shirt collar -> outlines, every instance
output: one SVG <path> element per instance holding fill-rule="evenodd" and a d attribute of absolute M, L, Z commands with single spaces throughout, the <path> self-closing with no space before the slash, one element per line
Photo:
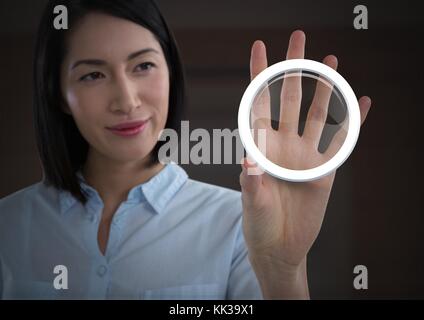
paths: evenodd
<path fill-rule="evenodd" d="M 149 180 L 132 188 L 129 193 L 127 198 L 127 202 L 132 203 L 140 203 L 145 200 L 149 203 L 155 213 L 159 214 L 163 212 L 169 202 L 187 180 L 188 176 L 184 169 L 175 163 L 166 164 L 163 169 Z M 62 214 L 68 212 L 71 207 L 77 202 L 76 198 L 72 196 L 70 192 L 62 190 L 59 193 L 60 211 Z M 92 201 L 95 199 L 100 200 L 100 197 L 95 189 L 87 184 L 83 176 L 79 170 L 77 173 L 81 188 L 87 195 L 88 201 Z"/>

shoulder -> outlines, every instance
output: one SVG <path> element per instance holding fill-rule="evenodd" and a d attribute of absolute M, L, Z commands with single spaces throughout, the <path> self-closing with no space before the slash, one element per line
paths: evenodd
<path fill-rule="evenodd" d="M 39 183 L 35 183 L 37 184 L 34 184 L 19 190 L 5 197 L 0 199 L 0 212 L 2 212 L 1 208 L 2 209 L 18 206 L 23 204 L 36 193 L 39 188 Z"/>
<path fill-rule="evenodd" d="M 195 239 L 198 246 L 202 245 L 206 248 L 225 248 L 229 260 L 233 256 L 233 252 L 240 247 L 242 228 L 242 209 L 241 192 L 236 190 L 191 179 L 187 179 L 179 190 L 169 206 L 167 211 L 170 218 L 165 224 L 177 225 L 184 229 L 184 234 L 191 239 Z"/>
<path fill-rule="evenodd" d="M 191 179 L 187 179 L 172 202 L 170 208 L 174 215 L 177 212 L 186 217 L 190 217 L 189 221 L 196 222 L 203 229 L 211 229 L 217 237 L 220 233 L 233 234 L 233 231 L 237 232 L 241 224 L 242 212 L 241 192 L 224 187 L 211 184 Z"/>
<path fill-rule="evenodd" d="M 171 203 L 180 207 L 181 205 L 187 209 L 208 209 L 208 211 L 220 209 L 232 209 L 241 212 L 241 192 L 229 188 L 200 181 L 190 178 L 185 169 L 178 165 L 173 163 L 168 165 L 157 178 L 158 184 L 150 186 L 154 189 L 160 187 L 160 192 L 151 192 L 163 199 L 169 198 Z"/>
<path fill-rule="evenodd" d="M 183 193 L 194 201 L 201 203 L 204 205 L 213 205 L 216 209 L 233 208 L 237 210 L 241 208 L 241 192 L 239 191 L 220 186 L 207 183 L 191 179 L 188 179 L 182 189 Z"/>
<path fill-rule="evenodd" d="M 19 190 L 1 199 L 0 200 L 0 219 L 6 219 L 9 217 L 19 215 L 30 212 L 41 204 L 50 202 L 53 200 L 54 192 L 53 188 L 45 186 L 43 182 L 39 182 Z"/>

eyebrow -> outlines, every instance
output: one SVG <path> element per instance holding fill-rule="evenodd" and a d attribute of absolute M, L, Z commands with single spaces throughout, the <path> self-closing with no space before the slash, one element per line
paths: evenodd
<path fill-rule="evenodd" d="M 97 59 L 82 59 L 84 60 L 79 60 L 74 63 L 71 67 L 71 71 L 72 70 L 79 66 L 83 64 L 99 66 L 106 65 L 106 61 Z M 151 48 L 147 48 L 138 51 L 131 54 L 127 57 L 127 61 L 129 61 L 147 53 L 152 52 L 159 54 L 159 52 L 155 49 Z"/>

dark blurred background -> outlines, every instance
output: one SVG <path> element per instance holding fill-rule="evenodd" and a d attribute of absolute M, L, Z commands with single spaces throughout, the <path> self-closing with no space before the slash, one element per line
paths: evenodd
<path fill-rule="evenodd" d="M 418 163 L 423 163 L 422 140 L 422 106 L 423 68 L 420 60 L 424 55 L 423 18 L 417 1 L 381 1 L 292 0 L 234 1 L 157 0 L 177 39 L 186 69 L 188 84 L 188 115 L 191 128 L 236 128 L 238 105 L 242 95 L 249 82 L 249 63 L 250 47 L 254 40 L 261 39 L 267 44 L 270 64 L 284 59 L 290 33 L 297 29 L 305 30 L 307 37 L 307 58 L 321 61 L 326 54 L 335 54 L 339 60 L 339 71 L 348 81 L 358 95 L 370 95 L 373 101 L 373 106 L 353 154 L 338 172 L 322 230 L 309 255 L 309 280 L 312 298 L 356 299 L 395 298 L 424 298 L 424 242 L 422 230 L 424 226 L 422 170 Z M 35 145 L 32 123 L 32 56 L 36 27 L 46 0 L 1 0 L 0 5 L 0 63 L 2 75 L 0 79 L 1 104 L 0 111 L 0 198 L 41 180 L 41 169 Z M 239 165 L 184 165 L 191 178 L 239 190 Z M 369 276 L 369 289 L 357 291 L 353 287 L 353 270 L 356 265 L 367 265 Z M 367 5 L 369 17 L 368 30 L 355 30 L 353 9 L 357 4 Z"/>

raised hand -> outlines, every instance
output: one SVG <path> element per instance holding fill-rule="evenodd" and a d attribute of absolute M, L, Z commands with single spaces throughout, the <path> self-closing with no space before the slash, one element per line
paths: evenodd
<path fill-rule="evenodd" d="M 315 181 L 299 183 L 289 182 L 277 179 L 267 174 L 259 175 L 247 175 L 247 169 L 255 164 L 244 161 L 240 181 L 242 189 L 243 215 L 243 230 L 249 252 L 249 258 L 261 284 L 265 297 L 274 298 L 282 297 L 307 298 L 306 269 L 306 256 L 320 230 L 333 184 L 335 173 Z M 253 108 L 252 125 L 254 129 L 266 129 L 266 155 L 271 161 L 291 169 L 305 169 L 314 167 L 327 161 L 337 151 L 344 140 L 345 130 L 339 130 L 324 153 L 318 152 L 318 146 L 327 115 L 332 88 L 318 81 L 312 104 L 309 109 L 306 123 L 302 136 L 298 134 L 299 116 L 302 96 L 301 77 L 292 77 L 285 79 L 281 90 L 280 123 L 278 130 L 272 130 L 270 120 L 269 93 L 265 92 Z M 251 56 L 251 75 L 252 79 L 268 66 L 265 45 L 259 40 L 253 44 Z M 305 34 L 301 31 L 295 31 L 291 36 L 286 59 L 304 58 L 305 48 Z M 362 123 L 364 122 L 371 105 L 370 97 L 362 97 L 359 101 Z M 330 54 L 322 61 L 333 69 L 337 69 L 337 58 Z"/>

